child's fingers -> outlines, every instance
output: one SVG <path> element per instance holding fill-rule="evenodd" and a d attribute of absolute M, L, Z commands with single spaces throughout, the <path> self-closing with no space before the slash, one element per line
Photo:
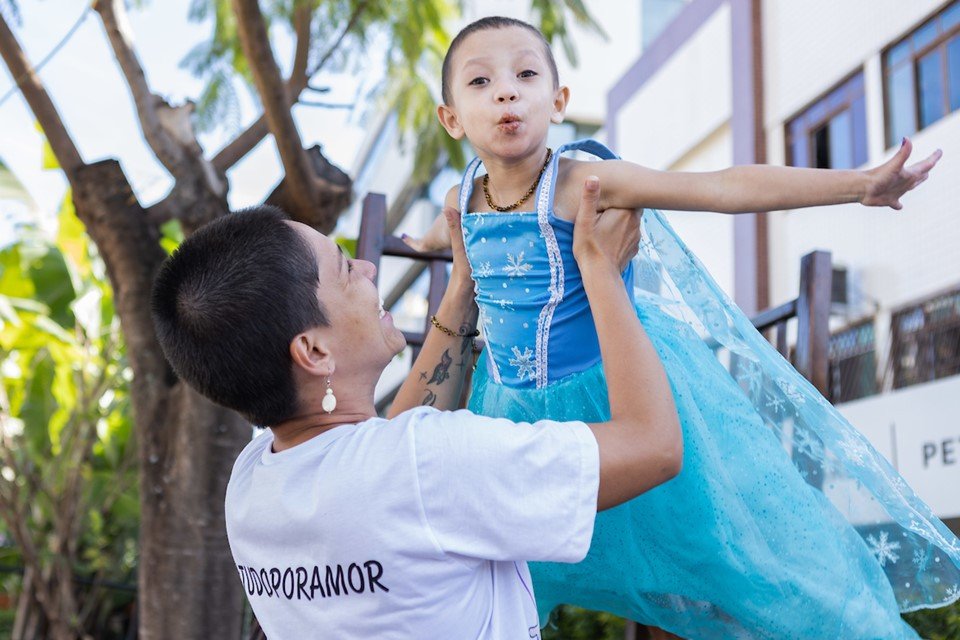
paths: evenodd
<path fill-rule="evenodd" d="M 912 152 L 912 143 L 909 138 L 904 137 L 902 141 L 901 147 L 895 155 L 891 159 L 891 163 L 898 168 L 902 168 Z"/>
<path fill-rule="evenodd" d="M 935 166 L 942 156 L 942 150 L 938 149 L 929 156 L 914 166 L 913 169 L 921 173 L 924 173 L 929 171 Z"/>
<path fill-rule="evenodd" d="M 423 250 L 423 244 L 422 240 L 413 237 L 406 234 L 404 234 L 400 237 L 402 241 L 414 250 L 422 252 Z"/>

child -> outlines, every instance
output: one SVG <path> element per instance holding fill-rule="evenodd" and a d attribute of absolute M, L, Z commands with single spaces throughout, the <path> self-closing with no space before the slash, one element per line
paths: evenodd
<path fill-rule="evenodd" d="M 850 202 L 901 209 L 899 197 L 926 179 L 941 153 L 904 168 L 912 147 L 907 139 L 890 162 L 865 172 L 746 166 L 705 174 L 657 172 L 618 160 L 601 144 L 586 140 L 551 151 L 545 147 L 549 124 L 562 121 L 570 90 L 559 85 L 555 63 L 543 35 L 526 23 L 504 18 L 485 18 L 466 27 L 453 41 L 443 64 L 443 103 L 437 110 L 442 125 L 455 139 L 467 138 L 479 157 L 469 165 L 459 188 L 451 189 L 446 203 L 462 210 L 462 229 L 488 346 L 474 377 L 470 406 L 477 413 L 514 419 L 600 420 L 608 410 L 596 332 L 570 244 L 580 189 L 588 175 L 599 176 L 602 208 L 645 208 L 640 255 L 622 276 L 631 293 L 635 269 L 661 275 L 657 291 L 637 291 L 636 310 L 668 373 L 684 434 L 684 467 L 679 477 L 598 517 L 590 553 L 581 564 L 531 564 L 541 619 L 559 602 L 605 610 L 691 638 L 915 638 L 898 611 L 945 605 L 960 598 L 960 543 L 887 463 L 763 338 L 722 292 L 654 208 L 751 212 Z M 449 244 L 441 224 L 410 245 L 426 251 Z M 567 150 L 581 150 L 607 161 L 586 162 L 560 157 Z M 473 179 L 481 160 L 487 175 Z"/>

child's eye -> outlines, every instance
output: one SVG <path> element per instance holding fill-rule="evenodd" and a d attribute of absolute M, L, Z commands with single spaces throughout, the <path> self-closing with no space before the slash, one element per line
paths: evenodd
<path fill-rule="evenodd" d="M 487 82 L 487 79 L 482 77 L 477 77 L 470 81 L 468 85 L 474 85 L 481 86 Z"/>
<path fill-rule="evenodd" d="M 524 70 L 518 74 L 518 77 L 524 78 L 533 77 L 539 74 L 532 70 Z"/>

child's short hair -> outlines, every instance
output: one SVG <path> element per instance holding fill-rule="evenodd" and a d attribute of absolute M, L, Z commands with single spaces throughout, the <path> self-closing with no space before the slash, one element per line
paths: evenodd
<path fill-rule="evenodd" d="M 441 83 L 442 99 L 445 104 L 453 104 L 449 86 L 450 72 L 450 66 L 453 55 L 465 38 L 473 33 L 484 30 L 511 27 L 518 27 L 526 29 L 536 35 L 542 43 L 550 68 L 555 88 L 559 86 L 559 76 L 556 62 L 549 44 L 541 32 L 535 27 L 523 21 L 511 18 L 499 16 L 491 16 L 476 20 L 465 27 L 454 37 L 444 58 L 442 66 Z"/>
<path fill-rule="evenodd" d="M 228 214 L 198 229 L 163 263 L 153 284 L 152 311 L 159 343 L 174 372 L 204 396 L 243 415 L 254 424 L 264 426 L 275 424 L 295 414 L 298 405 L 289 346 L 295 335 L 311 327 L 329 325 L 317 296 L 319 277 L 316 253 L 287 222 L 287 215 L 274 207 L 260 206 Z"/>

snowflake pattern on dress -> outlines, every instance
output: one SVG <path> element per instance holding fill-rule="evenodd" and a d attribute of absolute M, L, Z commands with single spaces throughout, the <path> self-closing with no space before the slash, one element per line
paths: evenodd
<path fill-rule="evenodd" d="M 736 378 L 738 382 L 744 390 L 748 396 L 753 397 L 758 394 L 762 386 L 763 376 L 758 364 L 747 359 L 743 364 L 741 369 Z"/>
<path fill-rule="evenodd" d="M 823 455 L 823 448 L 818 438 L 807 429 L 797 429 L 794 434 L 794 446 L 796 451 L 815 459 L 822 459 Z"/>
<path fill-rule="evenodd" d="M 879 538 L 874 537 L 872 534 L 867 536 L 866 540 L 881 567 L 885 567 L 887 560 L 894 564 L 899 560 L 899 556 L 896 552 L 901 546 L 900 542 L 892 541 L 889 540 L 888 532 L 884 531 L 879 531 Z"/>
<path fill-rule="evenodd" d="M 502 269 L 510 277 L 523 277 L 532 267 L 532 265 L 524 262 L 524 252 L 521 251 L 515 258 L 513 254 L 507 253 L 508 263 L 506 267 L 505 265 Z"/>
<path fill-rule="evenodd" d="M 865 465 L 865 459 L 868 452 L 867 447 L 857 437 L 850 433 L 845 433 L 844 438 L 839 445 L 850 461 L 859 466 Z"/>
<path fill-rule="evenodd" d="M 778 386 L 788 399 L 797 405 L 801 405 L 805 403 L 805 398 L 794 384 L 783 378 L 779 378 L 776 382 Z"/>
<path fill-rule="evenodd" d="M 494 272 L 490 261 L 481 263 L 479 268 L 475 272 L 475 277 L 480 278 L 485 278 L 491 276 Z"/>
<path fill-rule="evenodd" d="M 785 405 L 783 398 L 773 394 L 767 393 L 767 402 L 765 403 L 765 407 L 771 410 L 774 415 L 778 415 L 784 409 Z"/>
<path fill-rule="evenodd" d="M 533 360 L 534 354 L 529 347 L 526 346 L 522 354 L 516 345 L 515 346 L 511 348 L 515 357 L 509 360 L 510 365 L 517 368 L 517 377 L 521 380 L 530 379 L 534 378 L 536 366 Z"/>

